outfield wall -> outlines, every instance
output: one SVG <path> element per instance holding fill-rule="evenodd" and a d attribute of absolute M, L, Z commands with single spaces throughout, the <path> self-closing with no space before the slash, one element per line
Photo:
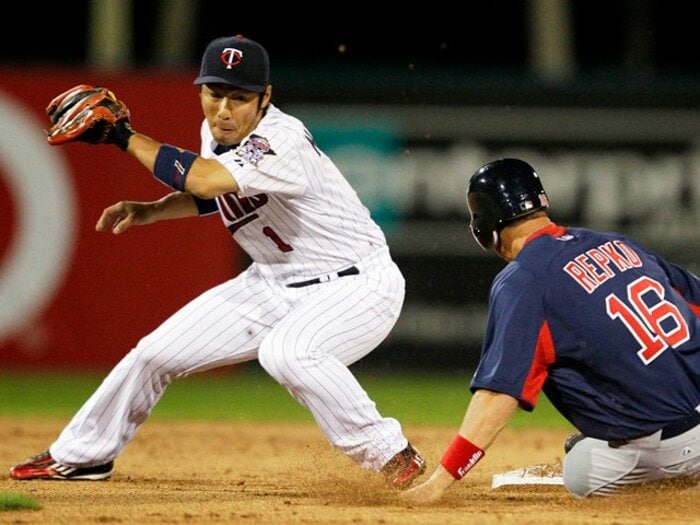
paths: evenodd
<path fill-rule="evenodd" d="M 552 214 L 558 222 L 629 232 L 674 260 L 700 271 L 700 109 L 691 107 L 674 109 L 667 99 L 662 107 L 620 108 L 547 105 L 541 95 L 531 107 L 525 94 L 519 105 L 491 105 L 483 101 L 470 104 L 317 104 L 295 100 L 285 105 L 284 82 L 275 96 L 282 108 L 302 118 L 322 147 L 338 164 L 386 231 L 392 252 L 407 277 L 407 298 L 403 315 L 381 350 L 363 360 L 371 366 L 472 366 L 477 359 L 484 321 L 486 296 L 491 279 L 503 264 L 496 256 L 481 252 L 469 236 L 464 195 L 468 175 L 487 160 L 512 155 L 528 159 L 541 173 L 553 203 Z M 102 208 L 121 199 L 151 200 L 168 192 L 137 163 L 114 148 L 73 144 L 56 148 L 44 143 L 45 107 L 54 95 L 80 82 L 109 86 L 131 107 L 135 128 L 160 140 L 197 150 L 201 114 L 191 72 L 138 71 L 111 75 L 79 69 L 0 68 L 0 326 L 0 368 L 50 366 L 69 368 L 104 368 L 113 364 L 160 321 L 197 293 L 235 274 L 246 262 L 216 217 L 158 224 L 134 230 L 121 237 L 93 231 Z"/>
<path fill-rule="evenodd" d="M 48 124 L 44 111 L 52 97 L 80 82 L 109 86 L 129 105 L 137 129 L 167 142 L 198 150 L 201 115 L 196 88 L 191 85 L 191 74 L 149 75 L 145 73 L 111 76 L 77 70 L 32 69 L 0 71 L 0 272 L 0 369 L 14 366 L 88 368 L 111 366 L 143 336 L 194 295 L 231 276 L 241 264 L 227 230 L 219 227 L 217 216 L 137 228 L 119 236 L 95 231 L 94 226 L 104 208 L 120 200 L 155 200 L 169 191 L 137 163 L 114 147 L 93 147 L 79 143 L 56 147 L 47 146 L 43 130 Z"/>

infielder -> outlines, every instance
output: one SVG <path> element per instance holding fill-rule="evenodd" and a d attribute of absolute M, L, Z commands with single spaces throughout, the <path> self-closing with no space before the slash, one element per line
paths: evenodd
<path fill-rule="evenodd" d="M 362 467 L 382 472 L 391 486 L 404 489 L 425 470 L 424 460 L 408 442 L 397 419 L 383 417 L 347 367 L 375 349 L 388 335 L 401 312 L 405 291 L 404 277 L 391 258 L 385 237 L 342 174 L 316 144 L 303 123 L 272 105 L 268 53 L 258 42 L 240 36 L 215 39 L 206 47 L 197 80 L 204 117 L 199 154 L 161 143 L 132 130 L 127 107 L 106 89 L 81 84 L 55 98 L 47 109 L 52 125 L 47 140 L 54 145 L 76 140 L 95 144 L 114 143 L 135 157 L 159 180 L 174 191 L 156 202 L 121 201 L 105 209 L 95 228 L 120 234 L 133 226 L 218 212 L 226 228 L 254 262 L 240 275 L 202 294 L 170 317 L 123 358 L 45 452 L 11 469 L 13 479 L 106 479 L 112 474 L 114 460 L 134 437 L 171 381 L 202 371 L 258 359 L 262 367 L 311 413 L 330 443 Z"/>
<path fill-rule="evenodd" d="M 550 203 L 538 175 L 529 164 L 517 159 L 502 159 L 484 165 L 470 179 L 467 195 L 471 231 L 481 248 L 493 250 L 509 263 L 496 277 L 490 289 L 488 317 L 481 358 L 469 388 L 474 393 L 461 426 L 430 479 L 400 496 L 407 502 L 419 504 L 436 501 L 450 485 L 475 466 L 518 407 L 534 410 L 540 390 L 580 432 L 566 439 L 563 478 L 566 488 L 576 496 L 609 495 L 629 486 L 662 479 L 679 478 L 698 481 L 700 473 L 700 280 L 688 271 L 665 260 L 624 235 L 560 226 L 551 221 L 546 210 Z"/>

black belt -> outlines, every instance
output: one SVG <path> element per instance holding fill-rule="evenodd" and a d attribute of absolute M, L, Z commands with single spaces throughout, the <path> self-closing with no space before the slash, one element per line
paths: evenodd
<path fill-rule="evenodd" d="M 661 440 L 671 439 L 688 431 L 700 424 L 700 413 L 694 410 L 694 412 L 685 417 L 669 423 L 661 429 Z M 618 448 L 627 444 L 633 440 L 627 439 L 626 439 L 608 441 L 608 445 L 612 448 Z"/>
<path fill-rule="evenodd" d="M 318 277 L 313 279 L 287 284 L 286 287 L 290 287 L 294 288 L 305 287 L 311 285 L 318 284 L 329 281 L 331 279 L 327 278 Z M 358 268 L 354 266 L 350 267 L 340 271 L 335 274 L 339 277 L 343 277 L 353 275 L 358 275 L 360 272 Z"/>
<path fill-rule="evenodd" d="M 682 434 L 700 424 L 700 412 L 695 411 L 684 418 L 672 422 L 663 427 L 661 435 L 661 440 L 672 438 Z"/>

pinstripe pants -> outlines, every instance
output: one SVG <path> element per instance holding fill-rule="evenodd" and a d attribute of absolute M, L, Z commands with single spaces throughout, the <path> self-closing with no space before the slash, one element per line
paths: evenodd
<path fill-rule="evenodd" d="M 257 359 L 266 372 L 287 389 L 296 400 L 310 411 L 330 444 L 365 468 L 377 470 L 408 444 L 398 420 L 383 416 L 347 367 L 377 347 L 389 333 L 399 316 L 405 295 L 404 280 L 385 247 L 356 264 L 361 273 L 301 288 L 291 288 L 262 277 L 255 264 L 235 278 L 204 293 L 186 305 L 138 343 L 117 365 L 71 420 L 50 448 L 51 455 L 59 462 L 74 466 L 93 466 L 115 459 L 135 436 L 171 381 L 195 373 Z"/>

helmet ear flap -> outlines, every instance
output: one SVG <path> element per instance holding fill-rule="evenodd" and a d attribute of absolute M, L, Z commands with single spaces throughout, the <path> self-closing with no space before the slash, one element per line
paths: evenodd
<path fill-rule="evenodd" d="M 481 248 L 486 251 L 496 247 L 501 239 L 499 233 L 495 228 L 489 231 L 485 231 L 477 226 L 473 222 L 470 225 L 470 231 L 473 237 Z"/>

